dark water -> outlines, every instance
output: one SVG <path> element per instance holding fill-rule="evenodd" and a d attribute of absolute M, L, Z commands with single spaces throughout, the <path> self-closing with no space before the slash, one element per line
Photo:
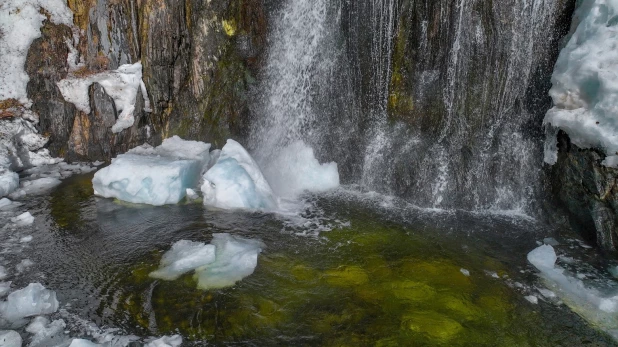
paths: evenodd
<path fill-rule="evenodd" d="M 117 334 L 148 336 L 181 333 L 187 345 L 244 345 L 403 346 L 614 346 L 614 340 L 589 326 L 567 308 L 542 301 L 535 306 L 524 299 L 524 289 L 536 284 L 536 276 L 525 260 L 525 254 L 536 246 L 536 240 L 553 235 L 532 221 L 509 217 L 421 210 L 397 201 L 347 190 L 307 199 L 308 208 L 301 223 L 271 214 L 206 210 L 200 203 L 158 207 L 128 205 L 92 196 L 90 176 L 79 176 L 66 181 L 49 196 L 26 202 L 36 219 L 34 241 L 20 254 L 36 262 L 31 272 L 14 280 L 18 288 L 36 280 L 56 291 L 62 307 L 71 315 L 104 327 L 120 328 Z M 156 268 L 163 253 L 175 242 L 182 239 L 209 242 L 213 234 L 222 232 L 260 239 L 266 244 L 254 273 L 230 289 L 199 291 L 191 274 L 169 282 L 152 279 L 147 275 Z M 335 228 L 315 236 L 300 236 L 327 225 Z M 78 324 L 69 320 L 68 325 L 74 335 L 83 334 Z M 469 278 L 461 272 L 462 267 L 470 272 Z"/>

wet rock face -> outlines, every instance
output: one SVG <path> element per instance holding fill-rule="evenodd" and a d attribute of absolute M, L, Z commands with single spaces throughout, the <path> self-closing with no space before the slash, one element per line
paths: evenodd
<path fill-rule="evenodd" d="M 71 160 L 107 160 L 133 146 L 146 142 L 156 145 L 165 137 L 176 135 L 222 145 L 227 137 L 242 137 L 244 122 L 248 116 L 248 89 L 258 72 L 265 43 L 266 23 L 262 0 L 235 0 L 213 1 L 187 0 L 91 0 L 83 1 L 69 0 L 68 5 L 74 13 L 74 29 L 45 22 L 41 36 L 30 48 L 26 68 L 31 80 L 28 86 L 28 95 L 33 101 L 32 109 L 40 115 L 40 131 L 50 137 L 49 147 L 51 154 Z M 141 92 L 137 97 L 134 126 L 114 135 L 110 129 L 118 116 L 113 101 L 99 84 L 90 85 L 89 95 L 91 112 L 87 114 L 76 109 L 74 105 L 64 100 L 55 83 L 67 77 L 69 70 L 67 59 L 70 52 L 67 42 L 72 42 L 78 31 L 80 39 L 76 47 L 84 64 L 77 73 L 87 75 L 117 68 L 121 65 L 141 61 L 143 66 L 143 76 L 152 112 L 141 111 L 144 105 Z"/>
<path fill-rule="evenodd" d="M 605 251 L 615 252 L 618 248 L 618 169 L 610 168 L 600 165 L 605 156 L 600 152 L 589 149 L 581 149 L 571 143 L 567 134 L 560 131 L 558 138 L 558 161 L 550 169 L 549 180 L 552 192 L 558 205 L 568 214 L 571 225 L 590 241 L 594 242 Z"/>

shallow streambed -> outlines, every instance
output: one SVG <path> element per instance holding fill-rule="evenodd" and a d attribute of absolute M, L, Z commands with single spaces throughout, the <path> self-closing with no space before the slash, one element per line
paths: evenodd
<path fill-rule="evenodd" d="M 56 292 L 73 335 L 86 335 L 85 320 L 103 327 L 120 328 L 116 333 L 152 336 L 180 333 L 185 339 L 185 344 L 248 345 L 400 346 L 543 346 L 616 345 L 611 338 L 589 326 L 566 307 L 541 300 L 536 306 L 525 299 L 526 292 L 538 284 L 532 267 L 526 263 L 526 253 L 537 246 L 536 241 L 551 235 L 532 221 L 510 217 L 421 210 L 366 194 L 341 191 L 309 199 L 303 218 L 289 219 L 270 214 L 208 210 L 198 203 L 159 207 L 131 205 L 92 197 L 91 174 L 70 178 L 49 195 L 26 201 L 26 207 L 36 217 L 32 243 L 18 253 L 4 255 L 9 264 L 27 257 L 36 263 L 31 270 L 13 279 L 18 288 L 37 280 Z M 157 268 L 162 255 L 174 242 L 183 239 L 209 243 L 213 233 L 224 232 L 262 240 L 266 244 L 254 273 L 230 289 L 199 291 L 191 274 L 168 282 L 151 278 L 147 275 Z M 317 236 L 313 231 L 330 228 Z"/>

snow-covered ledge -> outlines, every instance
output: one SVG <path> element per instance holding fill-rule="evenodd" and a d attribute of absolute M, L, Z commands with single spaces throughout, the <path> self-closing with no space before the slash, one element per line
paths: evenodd
<path fill-rule="evenodd" d="M 552 78 L 552 86 L 550 93 L 555 106 L 547 112 L 544 122 L 546 126 L 565 131 L 575 145 L 581 148 L 594 148 L 602 150 L 609 157 L 602 163 L 607 166 L 618 167 L 618 127 L 618 2 L 607 0 L 584 0 L 573 16 L 573 24 L 577 26 L 566 46 L 559 55 Z M 557 161 L 555 137 L 556 131 L 548 131 L 545 158 L 546 163 L 553 164 Z"/>

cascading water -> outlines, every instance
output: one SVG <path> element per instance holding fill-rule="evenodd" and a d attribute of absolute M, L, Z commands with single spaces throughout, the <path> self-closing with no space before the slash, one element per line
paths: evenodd
<path fill-rule="evenodd" d="M 274 18 L 267 61 L 258 92 L 260 96 L 252 129 L 251 146 L 263 167 L 294 142 L 302 141 L 314 148 L 318 158 L 337 161 L 344 182 L 360 184 L 365 189 L 401 196 L 421 206 L 447 208 L 516 210 L 528 213 L 540 190 L 542 154 L 542 118 L 549 105 L 547 93 L 549 79 L 558 47 L 566 4 L 540 0 L 488 4 L 478 0 L 423 2 L 404 0 L 367 0 L 332 3 L 322 0 L 309 4 L 300 0 L 288 0 Z"/>

